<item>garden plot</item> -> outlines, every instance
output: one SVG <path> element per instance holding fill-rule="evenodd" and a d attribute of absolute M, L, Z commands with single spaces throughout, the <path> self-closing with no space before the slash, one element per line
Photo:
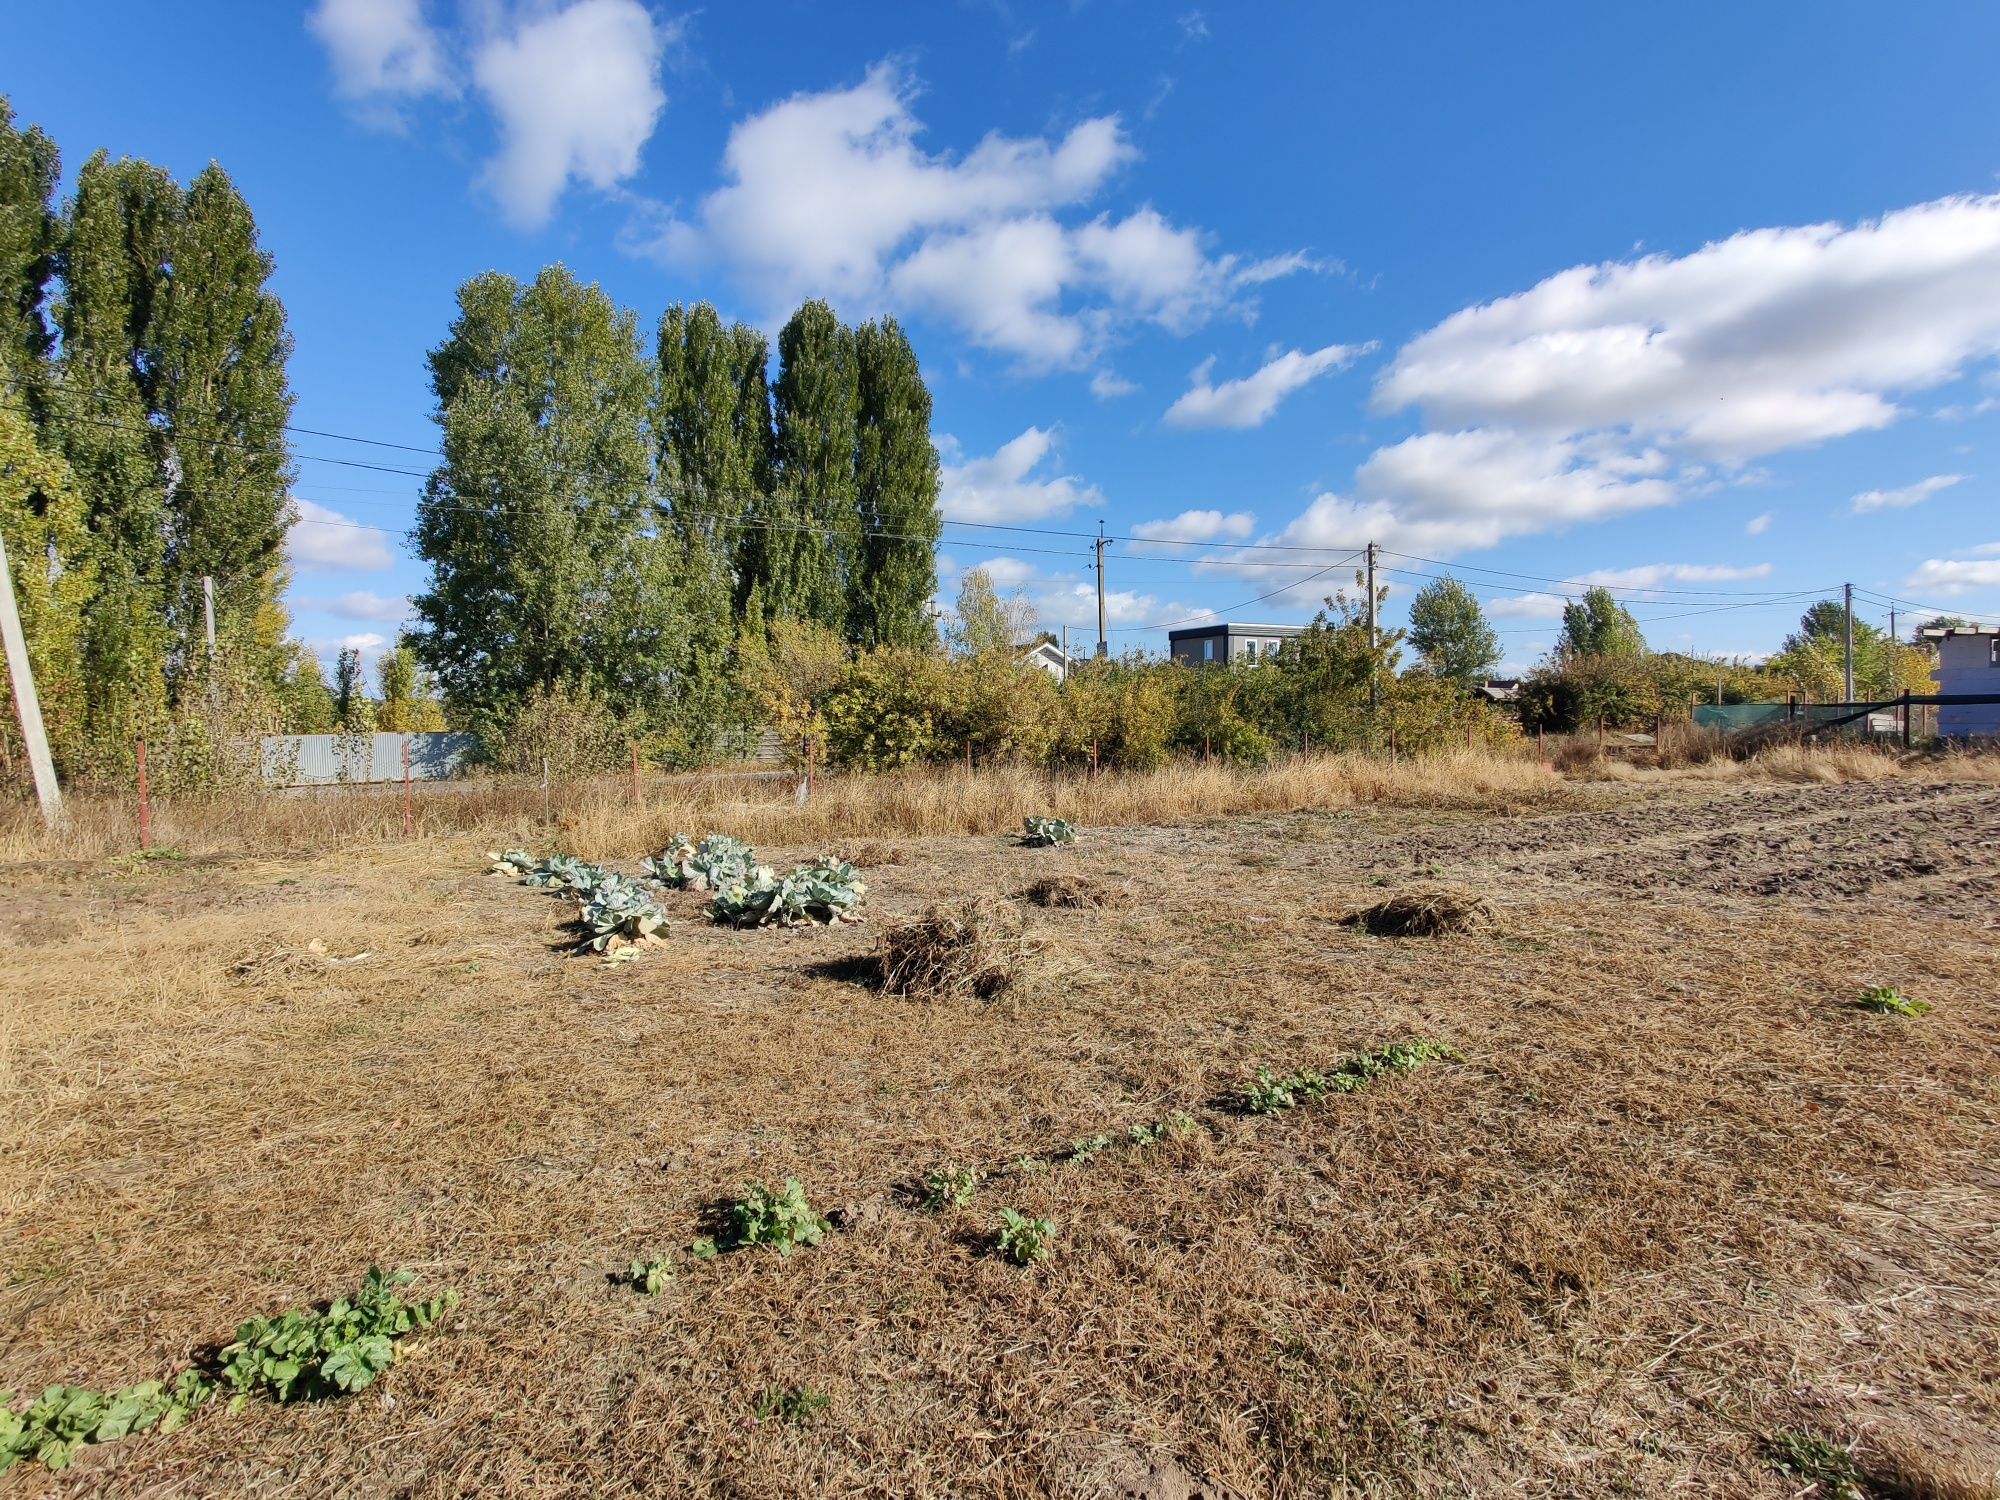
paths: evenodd
<path fill-rule="evenodd" d="M 0 1478 L 21 1493 L 842 1494 L 1369 1493 L 1800 1493 L 1800 1464 L 1848 1462 L 1877 1488 L 1965 1478 L 1994 1442 L 2000 1137 L 2000 939 L 1976 917 L 1876 904 L 1882 893 L 1675 885 L 1671 862 L 1734 830 L 1774 841 L 1861 840 L 1969 789 L 1662 784 L 1598 789 L 1591 812 L 1553 817 L 1359 810 L 1085 831 L 1074 849 L 1023 849 L 1017 835 L 897 839 L 894 864 L 866 865 L 866 923 L 740 929 L 705 918 L 712 892 L 660 890 L 660 944 L 615 971 L 576 956 L 575 902 L 484 876 L 484 836 L 354 848 L 330 858 L 7 872 L 28 912 L 3 938 L 11 1005 L 0 1073 L 1 1390 L 164 1380 L 254 1316 L 325 1303 L 381 1264 L 460 1297 L 359 1395 L 223 1410 Z M 1002 906 L 1015 983 L 911 997 L 855 980 L 903 924 L 976 898 Z M 1439 883 L 1477 892 L 1494 914 L 1478 931 L 1380 938 L 1339 918 Z M 1121 900 L 1043 905 L 1024 894 L 1053 875 L 1085 877 Z M 1644 849 L 1662 873 L 1634 891 L 1604 872 L 1621 843 Z M 1953 858 L 2000 875 L 1980 831 L 1987 792 Z M 358 963 L 242 964 L 313 944 Z M 791 871 L 822 851 L 759 844 L 760 861 Z"/>

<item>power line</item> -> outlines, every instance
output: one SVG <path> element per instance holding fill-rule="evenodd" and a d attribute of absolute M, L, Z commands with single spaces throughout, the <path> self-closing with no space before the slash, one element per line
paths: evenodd
<path fill-rule="evenodd" d="M 1201 612 L 1183 619 L 1139 626 L 1119 627 L 1110 633 L 1135 633 L 1172 628 L 1229 613 L 1292 591 L 1315 578 L 1350 564 L 1362 554 L 1357 552 L 1321 569 L 1316 573 L 1260 596 L 1214 610 Z"/>

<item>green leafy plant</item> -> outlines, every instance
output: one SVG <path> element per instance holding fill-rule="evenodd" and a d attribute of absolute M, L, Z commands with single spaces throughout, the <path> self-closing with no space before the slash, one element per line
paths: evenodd
<path fill-rule="evenodd" d="M 675 1270 L 670 1257 L 660 1257 L 649 1260 L 635 1260 L 630 1263 L 627 1275 L 627 1283 L 634 1289 L 648 1295 L 658 1295 L 676 1276 Z"/>
<path fill-rule="evenodd" d="M 172 1433 L 214 1394 L 214 1384 L 196 1370 L 186 1370 L 171 1388 L 154 1379 L 108 1393 L 67 1385 L 50 1386 L 26 1410 L 15 1410 L 13 1392 L 0 1393 L 0 1474 L 20 1460 L 36 1460 L 53 1470 L 66 1468 L 78 1448 L 90 1443 L 110 1443 L 149 1429 Z"/>
<path fill-rule="evenodd" d="M 1185 1112 L 1174 1110 L 1155 1122 L 1133 1125 L 1128 1129 L 1128 1138 L 1134 1146 L 1143 1147 L 1155 1145 L 1169 1139 L 1180 1139 L 1192 1134 L 1195 1128 L 1195 1120 Z"/>
<path fill-rule="evenodd" d="M 1863 990 L 1855 1003 L 1856 1007 L 1878 1014 L 1890 1014 L 1913 1018 L 1929 1013 L 1933 1007 L 1924 1001 L 1904 996 L 1891 986 L 1875 986 Z"/>
<path fill-rule="evenodd" d="M 1025 1155 L 1016 1159 L 1012 1164 L 1014 1170 L 1022 1176 L 1035 1176 L 1043 1174 L 1049 1170 L 1050 1165 L 1047 1159 Z"/>
<path fill-rule="evenodd" d="M 961 1207 L 970 1202 L 977 1190 L 977 1178 L 975 1173 L 967 1169 L 938 1168 L 926 1173 L 923 1179 L 923 1206 L 927 1209 L 940 1212 L 951 1207 Z"/>
<path fill-rule="evenodd" d="M 831 1397 L 808 1386 L 772 1387 L 763 1392 L 754 1404 L 753 1410 L 757 1421 L 778 1420 L 797 1425 L 808 1424 L 831 1403 Z"/>
<path fill-rule="evenodd" d="M 667 923 L 667 914 L 637 882 L 621 875 L 607 874 L 586 897 L 580 897 L 576 925 L 584 933 L 576 952 L 603 952 L 654 940 Z"/>
<path fill-rule="evenodd" d="M 1081 1138 L 1071 1142 L 1068 1150 L 1067 1161 L 1074 1164 L 1086 1163 L 1113 1144 L 1112 1138 L 1108 1135 L 1100 1134 L 1093 1137 Z"/>
<path fill-rule="evenodd" d="M 738 927 L 783 926 L 856 920 L 867 887 L 854 865 L 828 856 L 779 876 L 768 866 L 757 866 L 748 877 L 720 890 L 708 906 L 709 916 L 717 922 Z"/>
<path fill-rule="evenodd" d="M 1328 1075 L 1307 1069 L 1280 1078 L 1268 1068 L 1260 1068 L 1243 1099 L 1245 1109 L 1255 1114 L 1278 1114 L 1333 1094 L 1351 1093 L 1386 1074 L 1405 1074 L 1430 1061 L 1455 1059 L 1458 1054 L 1447 1045 L 1422 1038 L 1353 1054 L 1340 1061 Z"/>
<path fill-rule="evenodd" d="M 1046 1260 L 1051 1252 L 1050 1242 L 1055 1232 L 1054 1222 L 1046 1218 L 1031 1218 L 1010 1207 L 1002 1207 L 999 1212 L 1001 1222 L 996 1234 L 995 1249 L 1002 1257 L 1020 1265 L 1027 1266 Z"/>
<path fill-rule="evenodd" d="M 489 873 L 514 876 L 521 879 L 527 876 L 535 869 L 536 862 L 526 850 L 516 848 L 499 852 L 490 852 L 488 856 L 493 863 Z"/>
<path fill-rule="evenodd" d="M 642 861 L 644 874 L 664 885 L 698 891 L 719 890 L 747 881 L 757 866 L 756 850 L 745 842 L 727 835 L 713 834 L 696 843 L 685 834 L 674 833 L 662 854 Z"/>
<path fill-rule="evenodd" d="M 397 1290 L 414 1278 L 407 1272 L 387 1274 L 372 1266 L 354 1297 L 337 1299 L 323 1309 L 295 1308 L 276 1318 L 255 1317 L 239 1327 L 235 1341 L 220 1351 L 221 1377 L 235 1392 L 232 1410 L 256 1393 L 281 1401 L 326 1398 L 363 1389 L 395 1362 L 395 1341 L 415 1330 L 429 1326 L 458 1303 L 457 1292 L 448 1290 L 423 1302 L 405 1303 Z"/>
<path fill-rule="evenodd" d="M 729 1206 L 729 1249 L 765 1244 L 773 1246 L 783 1255 L 789 1255 L 797 1245 L 817 1245 L 831 1228 L 828 1220 L 814 1212 L 797 1177 L 787 1177 L 782 1189 L 774 1190 L 761 1183 L 747 1184 L 742 1198 Z"/>
<path fill-rule="evenodd" d="M 1765 1441 L 1765 1457 L 1771 1467 L 1789 1478 L 1816 1486 L 1819 1500 L 1865 1500 L 1866 1492 L 1850 1451 L 1820 1436 L 1780 1428 Z"/>
<path fill-rule="evenodd" d="M 1078 832 L 1073 822 L 1060 818 L 1041 816 L 1029 816 L 1024 819 L 1022 845 L 1029 847 L 1041 847 L 1073 845 L 1077 842 Z"/>

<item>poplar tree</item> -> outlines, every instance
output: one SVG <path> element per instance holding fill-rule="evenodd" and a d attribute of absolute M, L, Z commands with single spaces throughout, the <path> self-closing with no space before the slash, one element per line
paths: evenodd
<path fill-rule="evenodd" d="M 932 403 L 913 348 L 894 318 L 863 324 L 855 338 L 858 396 L 856 487 L 861 535 L 848 578 L 847 630 L 851 639 L 864 647 L 928 645 L 936 638 L 928 607 L 936 589 L 936 546 L 941 533 L 939 457 L 930 436 Z"/>
<path fill-rule="evenodd" d="M 761 590 L 764 607 L 771 619 L 798 619 L 845 630 L 847 609 L 846 584 L 860 541 L 855 469 L 858 398 L 855 338 L 823 300 L 804 303 L 779 333 L 780 374 L 774 388 L 776 487 L 764 528 L 746 531 L 744 572 Z"/>
<path fill-rule="evenodd" d="M 44 312 L 60 230 L 53 199 L 61 161 L 55 143 L 38 127 L 18 130 L 9 100 L 0 95 L 0 402 L 37 421 L 45 419 L 52 335 Z"/>
<path fill-rule="evenodd" d="M 722 714 L 741 591 L 734 567 L 745 522 L 761 518 L 772 463 L 766 339 L 742 324 L 725 327 L 713 306 L 703 301 L 690 308 L 676 303 L 662 316 L 657 335 L 658 392 L 653 414 L 658 476 L 680 551 L 680 575 L 688 612 L 688 639 L 678 711 L 692 735 L 703 736 Z"/>
<path fill-rule="evenodd" d="M 419 506 L 414 541 L 433 570 L 429 588 L 412 601 L 422 627 L 411 634 L 419 657 L 439 677 L 453 721 L 478 730 L 504 727 L 534 691 L 585 692 L 635 723 L 665 712 L 676 695 L 687 633 L 676 564 L 679 543 L 659 518 L 647 417 L 655 396 L 653 371 L 639 347 L 636 322 L 598 289 L 555 265 L 524 286 L 502 273 L 488 272 L 463 284 L 448 336 L 429 358 L 444 460 L 429 478 Z"/>
<path fill-rule="evenodd" d="M 214 579 L 217 638 L 226 647 L 251 648 L 261 614 L 278 608 L 285 581 L 283 545 L 295 515 L 288 493 L 294 475 L 285 440 L 294 402 L 285 372 L 292 344 L 281 302 L 266 288 L 275 264 L 259 243 L 253 215 L 227 174 L 212 162 L 188 188 L 171 243 L 171 267 L 148 339 L 154 410 L 164 419 L 167 529 L 162 585 L 169 638 L 180 649 L 176 685 L 184 685 L 189 657 L 203 637 L 203 576 Z"/>
<path fill-rule="evenodd" d="M 98 586 L 84 622 L 85 682 L 94 767 L 101 774 L 124 774 L 130 767 L 133 740 L 158 729 L 165 715 L 166 630 L 162 594 L 166 549 L 165 477 L 158 435 L 150 420 L 156 363 L 152 341 L 156 307 L 165 286 L 182 196 L 169 174 L 144 162 L 111 159 L 100 150 L 82 167 L 56 257 L 63 291 L 56 320 L 62 337 L 54 424 L 83 503 L 98 567 Z"/>

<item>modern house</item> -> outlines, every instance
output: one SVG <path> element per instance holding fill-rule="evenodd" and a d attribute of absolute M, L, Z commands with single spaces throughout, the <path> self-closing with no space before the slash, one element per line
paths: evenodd
<path fill-rule="evenodd" d="M 1953 627 L 1924 630 L 1924 637 L 1937 643 L 1938 663 L 1932 674 L 1940 694 L 2000 694 L 2000 629 L 1989 627 Z M 2000 703 L 1941 705 L 1937 708 L 1937 729 L 1940 736 L 1948 738 L 2000 736 Z"/>
<path fill-rule="evenodd" d="M 1169 631 L 1169 654 L 1171 659 L 1191 665 L 1213 665 L 1276 655 L 1282 643 L 1303 633 L 1306 627 L 1293 625 L 1219 623 Z"/>

